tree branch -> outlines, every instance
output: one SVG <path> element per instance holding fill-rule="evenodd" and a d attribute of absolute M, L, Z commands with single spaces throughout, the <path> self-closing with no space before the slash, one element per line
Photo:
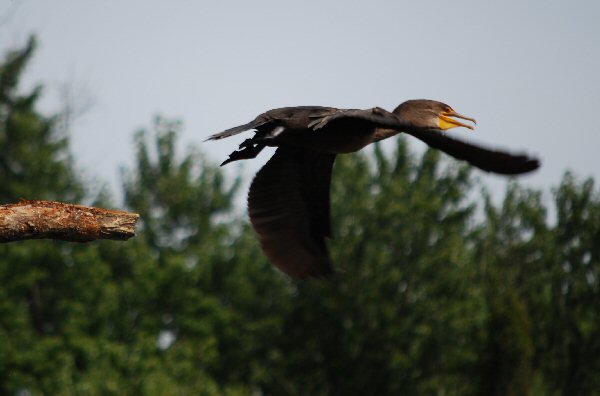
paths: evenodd
<path fill-rule="evenodd" d="M 85 242 L 99 239 L 126 240 L 135 235 L 135 227 L 140 215 L 134 213 L 68 204 L 51 201 L 30 201 L 24 200 L 18 204 L 0 205 L 0 243 L 29 239 L 56 239 L 68 241 Z"/>

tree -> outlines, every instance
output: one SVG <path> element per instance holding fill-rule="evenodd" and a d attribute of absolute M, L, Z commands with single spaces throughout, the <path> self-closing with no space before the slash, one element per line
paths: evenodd
<path fill-rule="evenodd" d="M 597 378 L 600 344 L 596 336 L 600 330 L 596 307 L 600 297 L 598 243 L 600 239 L 600 200 L 591 179 L 578 184 L 573 176 L 567 173 L 555 193 L 556 220 L 550 221 L 540 192 L 511 184 L 501 208 L 496 208 L 487 200 L 486 217 L 478 245 L 478 257 L 481 264 L 490 316 L 490 335 L 484 360 L 488 371 L 483 376 L 487 394 L 543 394 L 586 395 L 599 394 L 600 385 Z"/>
<path fill-rule="evenodd" d="M 55 303 L 55 291 L 63 285 L 67 248 L 63 245 L 47 242 L 30 241 L 14 245 L 0 245 L 0 284 L 4 285 L 0 291 L 0 336 L 3 340 L 0 353 L 0 393 L 14 392 L 23 387 L 37 388 L 36 382 L 42 386 L 63 381 L 62 375 L 68 366 L 59 342 L 53 336 L 60 325 L 61 309 Z M 35 49 L 35 41 L 32 37 L 23 49 L 10 51 L 0 68 L 0 201 L 14 202 L 21 198 L 33 198 L 79 200 L 83 197 L 83 185 L 76 177 L 68 150 L 68 138 L 57 134 L 54 128 L 56 117 L 44 117 L 35 108 L 42 89 L 38 87 L 28 94 L 20 94 L 18 87 L 19 80 Z"/>

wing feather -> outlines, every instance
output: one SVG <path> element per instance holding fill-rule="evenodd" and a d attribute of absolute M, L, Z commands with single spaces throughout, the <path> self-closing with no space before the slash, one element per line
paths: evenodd
<path fill-rule="evenodd" d="M 440 131 L 417 128 L 400 120 L 392 113 L 380 108 L 374 108 L 365 110 L 340 110 L 327 114 L 312 121 L 309 126 L 315 130 L 320 129 L 330 123 L 341 120 L 355 120 L 369 123 L 375 127 L 392 129 L 409 134 L 424 142 L 433 148 L 438 149 L 455 158 L 466 162 L 484 171 L 507 175 L 516 175 L 530 172 L 540 167 L 540 161 L 525 154 L 514 154 L 502 150 L 492 149 L 462 141 L 448 136 Z"/>
<path fill-rule="evenodd" d="M 288 147 L 279 147 L 274 155 L 257 174 L 251 185 L 248 197 L 248 209 L 251 222 L 260 239 L 262 249 L 271 262 L 288 275 L 303 278 L 311 276 L 325 276 L 333 273 L 325 238 L 331 237 L 329 190 L 332 167 L 335 159 L 335 155 Z"/>
<path fill-rule="evenodd" d="M 406 132 L 434 148 L 438 149 L 459 160 L 463 160 L 476 167 L 487 172 L 491 172 L 506 175 L 515 175 L 527 173 L 539 168 L 540 164 L 539 160 L 524 154 L 514 154 L 504 151 L 491 149 L 465 142 L 455 138 L 450 137 L 437 131 L 428 130 Z"/>

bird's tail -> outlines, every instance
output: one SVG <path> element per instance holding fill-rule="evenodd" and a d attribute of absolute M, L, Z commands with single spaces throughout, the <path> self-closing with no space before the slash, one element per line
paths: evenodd
<path fill-rule="evenodd" d="M 261 125 L 261 121 L 257 118 L 249 123 L 231 128 L 226 130 L 212 135 L 208 137 L 205 141 L 212 140 L 218 140 L 232 136 L 248 130 L 253 129 Z"/>

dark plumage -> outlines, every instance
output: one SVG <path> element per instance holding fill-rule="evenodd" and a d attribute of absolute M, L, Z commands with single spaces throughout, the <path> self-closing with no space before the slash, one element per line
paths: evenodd
<path fill-rule="evenodd" d="M 442 130 L 460 126 L 473 129 L 471 125 L 460 122 L 457 117 L 475 123 L 474 119 L 460 115 L 449 106 L 440 102 L 428 100 L 411 100 L 401 104 L 391 113 L 379 108 L 363 110 L 310 106 L 280 108 L 265 112 L 248 123 L 210 136 L 207 140 L 216 140 L 254 129 L 255 135 L 241 144 L 222 165 L 238 160 L 253 158 L 266 146 L 278 147 L 274 155 L 257 174 L 251 185 L 248 198 L 248 209 L 251 222 L 260 239 L 262 249 L 271 262 L 288 275 L 296 277 L 325 276 L 333 272 L 326 241 L 332 235 L 329 217 L 329 191 L 332 167 L 337 154 L 355 152 L 369 144 L 403 132 L 418 138 L 430 146 L 488 172 L 516 176 L 539 168 L 539 161 L 526 155 L 516 155 L 501 151 L 487 149 L 446 136 Z"/>

